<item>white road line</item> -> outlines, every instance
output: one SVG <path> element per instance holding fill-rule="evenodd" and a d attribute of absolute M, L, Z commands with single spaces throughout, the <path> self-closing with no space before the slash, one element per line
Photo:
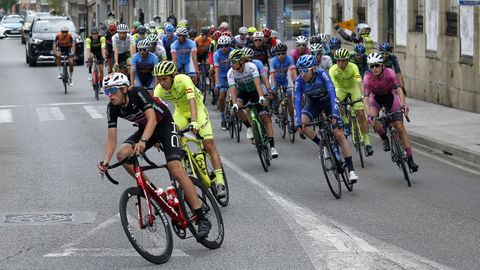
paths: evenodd
<path fill-rule="evenodd" d="M 12 111 L 9 109 L 3 109 L 5 110 L 0 110 L 0 123 L 8 123 L 13 122 Z"/>
<path fill-rule="evenodd" d="M 134 248 L 130 248 L 70 248 L 66 249 L 62 252 L 58 253 L 49 253 L 44 255 L 43 257 L 49 257 L 53 258 L 64 257 L 79 257 L 83 256 L 96 257 L 139 257 L 140 255 L 136 252 Z M 191 256 L 182 251 L 178 249 L 174 249 L 171 257 L 189 257 Z"/>
<path fill-rule="evenodd" d="M 83 106 L 83 107 L 90 115 L 93 119 L 106 118 L 106 116 L 98 112 L 96 108 L 93 106 Z"/>
<path fill-rule="evenodd" d="M 45 121 L 60 120 L 64 120 L 65 118 L 58 107 L 48 107 L 46 108 L 36 108 L 36 111 L 40 121 Z"/>
<path fill-rule="evenodd" d="M 377 243 L 377 247 L 373 246 L 366 239 L 362 239 L 354 230 L 327 217 L 303 207 L 276 193 L 236 165 L 223 156 L 222 162 L 240 175 L 244 179 L 261 189 L 260 194 L 277 209 L 279 205 L 282 208 L 278 212 L 284 219 L 304 249 L 316 269 L 450 269 L 440 264 L 375 239 L 370 241 Z"/>
<path fill-rule="evenodd" d="M 25 105 L 0 105 L 0 108 L 11 108 L 22 107 Z"/>

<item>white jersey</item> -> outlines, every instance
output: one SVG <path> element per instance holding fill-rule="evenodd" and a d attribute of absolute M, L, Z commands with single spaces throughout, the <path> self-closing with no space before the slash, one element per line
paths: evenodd
<path fill-rule="evenodd" d="M 322 69 L 324 70 L 328 70 L 333 64 L 331 57 L 327 55 L 322 55 L 321 61 L 318 66 Z"/>
<path fill-rule="evenodd" d="M 254 78 L 259 78 L 260 76 L 259 72 L 255 64 L 247 61 L 244 65 L 242 73 L 232 68 L 230 68 L 227 74 L 227 78 L 229 87 L 236 86 L 238 91 L 245 92 L 253 92 L 257 90 L 254 84 Z"/>
<path fill-rule="evenodd" d="M 117 32 L 112 38 L 112 45 L 115 49 L 116 46 L 118 49 L 118 54 L 122 54 L 128 52 L 129 52 L 130 46 L 135 46 L 135 41 L 133 37 L 133 36 L 128 33 L 124 41 L 119 38 L 119 36 Z"/>
<path fill-rule="evenodd" d="M 166 52 L 163 46 L 159 44 L 161 44 L 162 43 L 158 44 L 157 43 L 156 49 L 153 53 L 156 55 L 159 61 L 160 62 L 166 60 L 167 60 Z"/>
<path fill-rule="evenodd" d="M 247 47 L 247 43 L 248 39 L 246 36 L 245 39 L 242 39 L 240 35 L 237 35 L 234 37 L 235 45 L 238 49 L 239 48 Z"/>

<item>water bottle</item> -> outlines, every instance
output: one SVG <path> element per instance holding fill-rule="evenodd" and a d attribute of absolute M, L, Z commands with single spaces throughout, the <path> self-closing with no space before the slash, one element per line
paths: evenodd
<path fill-rule="evenodd" d="M 195 156 L 198 166 L 199 167 L 201 171 L 205 171 L 205 162 L 204 155 L 201 153 Z"/>
<path fill-rule="evenodd" d="M 160 197 L 165 199 L 166 197 L 166 195 L 163 189 L 162 188 L 158 188 L 156 191 L 156 194 Z"/>
<path fill-rule="evenodd" d="M 173 186 L 168 186 L 166 190 L 167 196 L 166 194 L 167 201 L 170 206 L 175 207 L 177 206 L 179 201 L 178 200 L 175 189 Z"/>
<path fill-rule="evenodd" d="M 337 161 L 340 161 L 340 155 L 339 153 L 337 144 L 334 144 L 332 148 L 333 149 L 333 153 Z"/>

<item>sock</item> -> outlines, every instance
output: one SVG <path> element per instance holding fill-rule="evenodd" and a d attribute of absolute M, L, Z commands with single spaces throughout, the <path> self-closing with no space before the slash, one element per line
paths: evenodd
<path fill-rule="evenodd" d="M 367 134 L 363 134 L 365 143 L 366 145 L 370 145 L 371 143 L 370 141 L 370 137 L 368 133 Z"/>
<path fill-rule="evenodd" d="M 216 178 L 215 182 L 218 184 L 224 184 L 223 175 L 223 170 L 221 169 L 215 169 L 215 174 Z"/>
<path fill-rule="evenodd" d="M 410 157 L 413 155 L 412 148 L 410 147 L 406 148 L 405 149 L 407 153 L 407 156 Z"/>
<path fill-rule="evenodd" d="M 203 211 L 201 207 L 192 211 L 194 212 L 194 213 L 197 217 L 197 221 L 200 220 L 206 219 L 205 218 L 205 216 Z"/>
<path fill-rule="evenodd" d="M 318 145 L 320 144 L 320 140 L 316 134 L 315 137 L 311 140 L 314 142 Z"/>
<path fill-rule="evenodd" d="M 270 146 L 270 147 L 274 147 L 274 139 L 275 138 L 271 137 L 266 138 L 268 139 Z"/>
<path fill-rule="evenodd" d="M 251 127 L 250 123 L 248 121 L 244 121 L 246 122 L 243 122 L 246 127 L 249 128 Z"/>
<path fill-rule="evenodd" d="M 92 73 L 92 66 L 89 66 L 88 68 L 88 72 L 91 73 Z"/>
<path fill-rule="evenodd" d="M 352 159 L 351 155 L 350 157 L 345 157 L 345 161 L 347 165 L 349 172 L 354 170 Z"/>

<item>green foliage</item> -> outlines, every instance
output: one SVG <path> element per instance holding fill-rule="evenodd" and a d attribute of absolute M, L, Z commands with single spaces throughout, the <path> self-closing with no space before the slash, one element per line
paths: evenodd
<path fill-rule="evenodd" d="M 0 0 L 0 8 L 2 8 L 6 11 L 9 11 L 11 6 L 17 3 L 17 1 L 15 0 Z"/>
<path fill-rule="evenodd" d="M 48 0 L 49 10 L 49 11 L 53 11 L 52 10 L 58 15 L 62 13 L 62 0 Z"/>

